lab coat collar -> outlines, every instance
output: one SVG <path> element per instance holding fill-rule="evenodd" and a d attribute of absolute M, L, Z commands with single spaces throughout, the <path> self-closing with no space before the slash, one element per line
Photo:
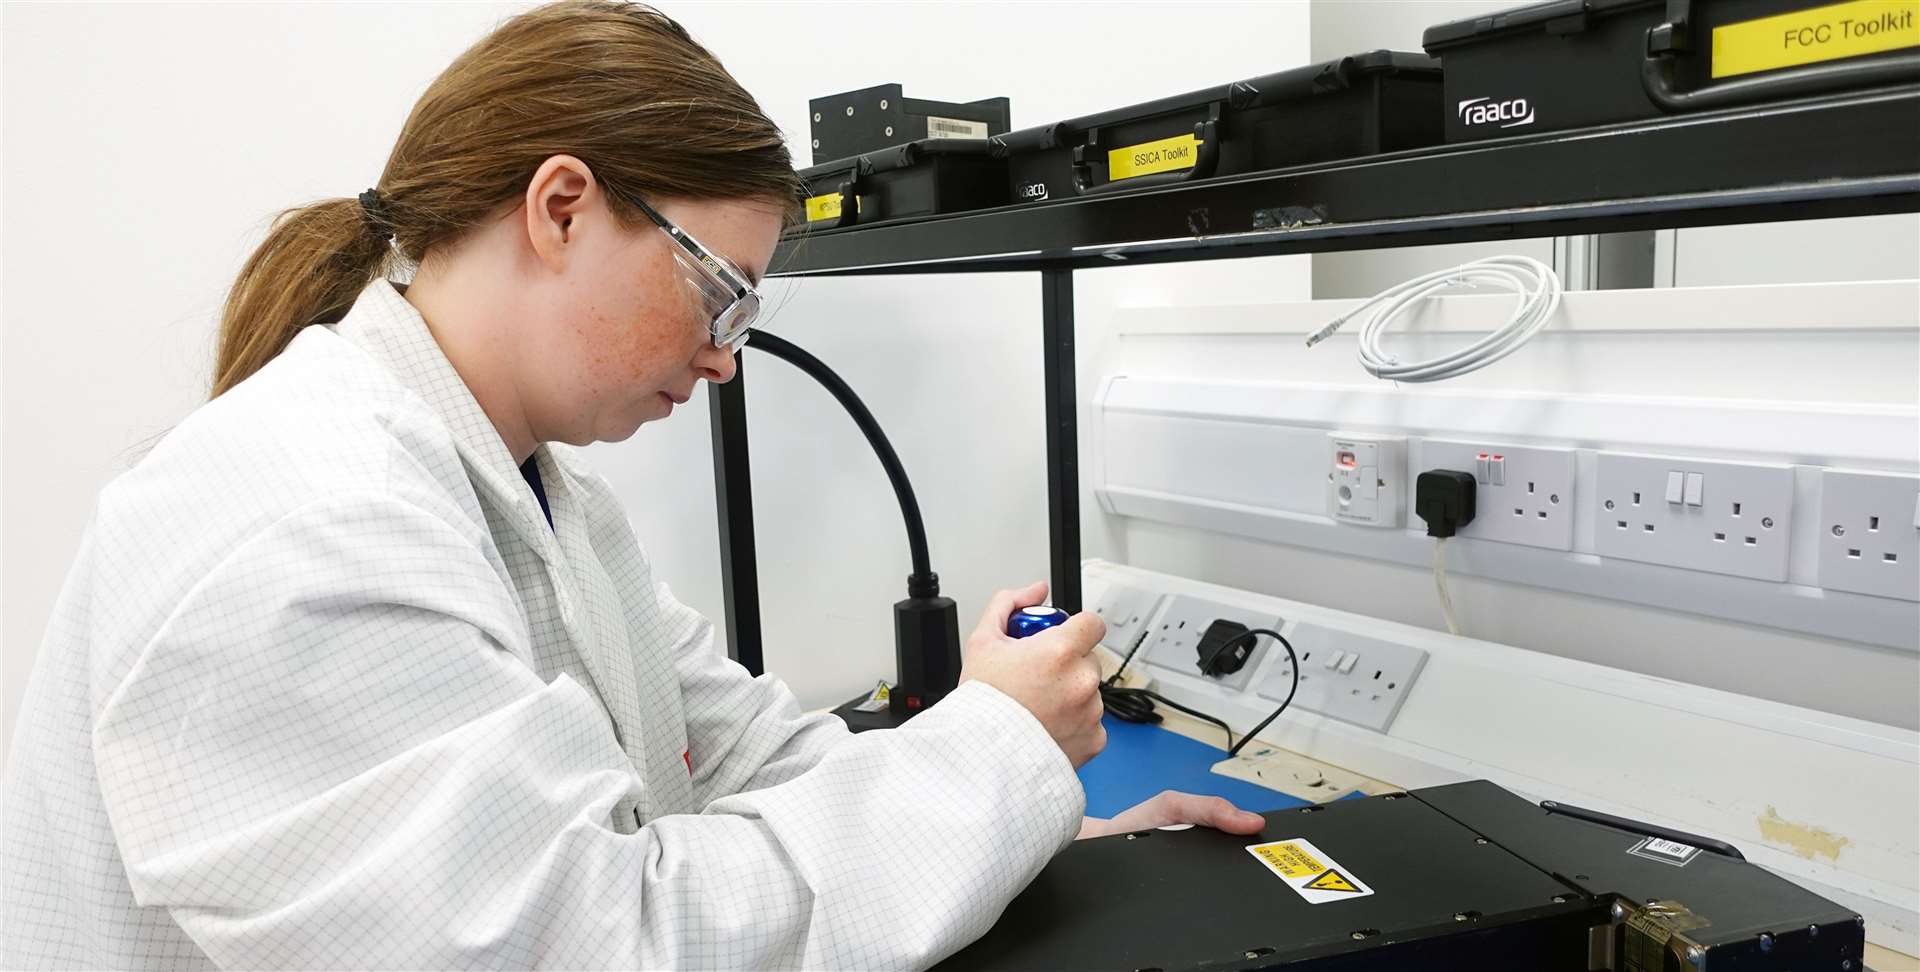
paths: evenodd
<path fill-rule="evenodd" d="M 438 345 L 420 312 L 403 297 L 404 285 L 381 278 L 368 283 L 344 318 L 333 326 L 336 333 L 372 354 L 409 388 L 422 397 L 447 425 L 477 490 L 484 491 L 531 549 L 553 566 L 560 564 L 560 552 L 539 503 L 493 424 Z M 545 483 L 556 463 L 540 460 L 548 447 L 542 444 L 534 454 Z"/>

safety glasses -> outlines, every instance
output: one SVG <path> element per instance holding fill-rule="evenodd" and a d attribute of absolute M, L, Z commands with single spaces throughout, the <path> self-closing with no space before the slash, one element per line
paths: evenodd
<path fill-rule="evenodd" d="M 746 343 L 752 326 L 760 312 L 761 300 L 746 275 L 730 260 L 711 251 L 644 202 L 636 200 L 636 206 L 678 244 L 674 257 L 694 294 L 710 317 L 709 330 L 714 346 L 737 352 Z"/>

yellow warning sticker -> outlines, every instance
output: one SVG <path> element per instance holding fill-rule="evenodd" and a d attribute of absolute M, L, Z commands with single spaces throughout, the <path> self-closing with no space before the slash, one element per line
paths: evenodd
<path fill-rule="evenodd" d="M 1357 893 L 1359 889 L 1349 881 L 1337 870 L 1327 870 L 1317 878 L 1310 881 L 1305 887 L 1313 890 Z"/>
<path fill-rule="evenodd" d="M 807 221 L 812 222 L 840 218 L 843 210 L 842 194 L 837 192 L 809 197 L 805 204 Z M 860 208 L 858 198 L 856 201 L 856 213 Z"/>
<path fill-rule="evenodd" d="M 1311 905 L 1372 895 L 1373 890 L 1305 839 L 1294 838 L 1246 846 L 1251 854 Z"/>
<path fill-rule="evenodd" d="M 1718 78 L 1920 46 L 1920 0 L 1854 0 L 1718 27 L 1712 31 L 1711 76 Z"/>
<path fill-rule="evenodd" d="M 1201 141 L 1191 133 L 1108 151 L 1109 181 L 1118 181 L 1145 175 L 1191 168 L 1195 165 Z"/>

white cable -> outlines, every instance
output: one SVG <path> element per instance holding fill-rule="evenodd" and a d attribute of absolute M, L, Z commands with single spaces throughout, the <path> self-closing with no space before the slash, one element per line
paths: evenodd
<path fill-rule="evenodd" d="M 1491 257 L 1417 277 L 1384 291 L 1307 338 L 1308 348 L 1337 332 L 1349 319 L 1368 313 L 1357 341 L 1361 366 L 1380 379 L 1410 382 L 1437 381 L 1457 377 L 1489 365 L 1518 349 L 1553 318 L 1560 305 L 1563 284 L 1551 267 L 1529 256 L 1509 255 Z M 1495 283 L 1513 291 L 1519 302 L 1507 322 L 1485 337 L 1459 349 L 1424 361 L 1404 362 L 1380 348 L 1381 336 L 1397 316 L 1420 300 L 1441 290 Z"/>
<path fill-rule="evenodd" d="M 1444 545 L 1447 538 L 1443 537 L 1436 540 L 1434 547 L 1434 570 L 1436 585 L 1444 619 L 1450 633 L 1456 636 L 1461 634 L 1456 618 L 1454 606 L 1448 589 L 1444 566 Z"/>

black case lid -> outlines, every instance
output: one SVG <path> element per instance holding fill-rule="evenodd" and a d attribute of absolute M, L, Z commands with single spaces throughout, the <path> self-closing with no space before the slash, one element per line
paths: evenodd
<path fill-rule="evenodd" d="M 1384 50 L 1375 50 L 1270 74 L 996 136 L 992 140 L 1009 151 L 1017 152 L 1058 147 L 1063 133 L 1135 121 L 1159 115 L 1217 103 L 1238 110 L 1269 105 L 1343 91 L 1372 75 L 1408 76 L 1438 82 L 1442 75 L 1439 61 L 1424 54 Z"/>
<path fill-rule="evenodd" d="M 995 151 L 992 141 L 985 139 L 951 138 L 930 138 L 900 144 L 858 155 L 817 164 L 797 171 L 801 177 L 810 180 L 821 176 L 858 169 L 862 175 L 910 167 L 924 159 L 936 157 L 991 156 Z"/>
<path fill-rule="evenodd" d="M 1535 30 L 1550 22 L 1583 15 L 1603 16 L 1661 4 L 1664 0 L 1546 0 L 1542 2 L 1498 12 L 1444 23 L 1428 28 L 1423 34 L 1422 45 L 1427 52 L 1434 53 L 1439 50 L 1496 36 Z"/>

